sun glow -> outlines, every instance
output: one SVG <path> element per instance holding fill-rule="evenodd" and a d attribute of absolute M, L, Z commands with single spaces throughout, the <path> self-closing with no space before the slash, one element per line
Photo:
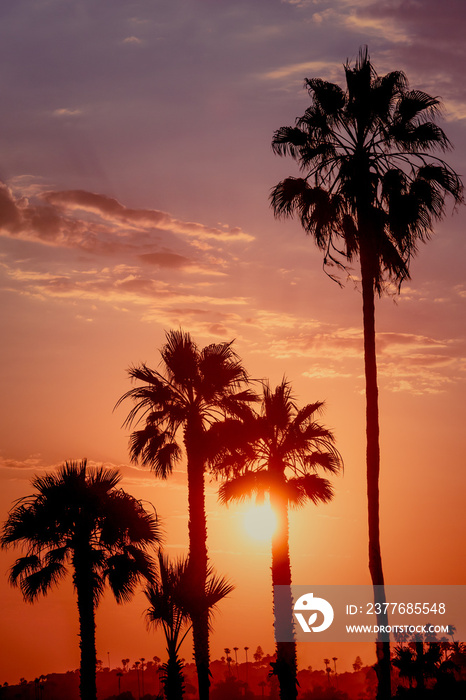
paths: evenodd
<path fill-rule="evenodd" d="M 271 539 L 277 527 L 277 518 L 269 502 L 265 501 L 264 503 L 259 505 L 253 504 L 245 511 L 243 518 L 243 526 L 248 535 L 255 540 L 265 541 Z"/>

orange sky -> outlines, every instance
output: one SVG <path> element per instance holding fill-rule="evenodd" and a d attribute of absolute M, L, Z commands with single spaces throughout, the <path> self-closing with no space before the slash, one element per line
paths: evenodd
<path fill-rule="evenodd" d="M 200 345 L 232 339 L 252 376 L 278 383 L 284 374 L 292 382 L 300 404 L 325 399 L 324 423 L 333 429 L 346 466 L 344 476 L 335 479 L 335 500 L 329 505 L 292 513 L 290 536 L 294 584 L 368 583 L 364 470 L 364 408 L 360 293 L 355 269 L 342 290 L 322 272 L 320 255 L 295 223 L 274 221 L 268 205 L 270 187 L 294 170 L 292 163 L 270 154 L 273 130 L 292 121 L 308 106 L 302 83 L 304 76 L 343 81 L 342 63 L 366 42 L 378 71 L 404 69 L 413 85 L 444 97 L 447 133 L 456 146 L 448 161 L 463 174 L 466 155 L 466 91 L 462 72 L 464 9 L 452 0 L 423 2 L 423 17 L 385 3 L 258 0 L 254 3 L 174 0 L 160 3 L 157 13 L 146 3 L 79 4 L 56 0 L 51 3 L 6 3 L 0 11 L 4 70 L 0 78 L 4 101 L 0 203 L 1 375 L 0 514 L 3 521 L 14 499 L 28 493 L 30 476 L 74 458 L 121 467 L 126 490 L 155 504 L 165 525 L 167 551 L 178 554 L 187 546 L 186 479 L 182 471 L 163 484 L 146 471 L 128 465 L 125 408 L 112 412 L 116 400 L 130 387 L 124 369 L 143 360 L 155 368 L 165 329 L 184 327 Z M 444 221 L 412 266 L 412 279 L 397 297 L 382 298 L 377 307 L 382 458 L 381 525 L 386 583 L 465 583 L 464 542 L 465 219 L 465 207 Z M 214 483 L 208 485 L 209 552 L 216 569 L 236 583 L 235 593 L 219 607 L 211 653 L 218 658 L 227 646 L 273 649 L 269 543 L 253 542 L 242 529 L 240 508 L 219 506 Z M 2 645 L 0 682 L 78 667 L 76 608 L 69 583 L 32 606 L 23 603 L 19 592 L 8 587 L 5 572 L 14 555 L 1 552 Z M 115 666 L 123 658 L 165 656 L 161 639 L 144 630 L 144 598 L 139 594 L 131 605 L 119 606 L 106 597 L 97 615 L 99 657 Z M 323 668 L 323 657 L 339 656 L 348 669 L 358 652 L 369 663 L 373 647 L 328 649 L 310 644 L 299 646 L 299 663 Z"/>

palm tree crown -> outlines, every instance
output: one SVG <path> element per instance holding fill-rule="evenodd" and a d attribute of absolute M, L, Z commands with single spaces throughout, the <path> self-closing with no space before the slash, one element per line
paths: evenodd
<path fill-rule="evenodd" d="M 221 485 L 219 491 L 220 500 L 225 503 L 231 500 L 241 500 L 256 494 L 260 501 L 266 492 L 271 492 L 295 506 L 302 506 L 309 499 L 315 504 L 329 501 L 333 494 L 330 482 L 316 473 L 318 468 L 334 474 L 341 468 L 341 458 L 334 445 L 334 437 L 331 431 L 323 426 L 316 420 L 316 416 L 323 408 L 323 402 L 309 404 L 299 409 L 293 396 L 291 384 L 284 380 L 273 390 L 264 382 L 261 411 L 253 420 L 239 425 L 232 450 L 226 441 L 223 452 L 219 453 L 213 464 L 228 477 Z M 242 433 L 243 440 L 237 440 Z"/>
<path fill-rule="evenodd" d="M 459 177 L 445 161 L 428 153 L 436 149 L 443 153 L 451 147 L 444 131 L 434 122 L 440 111 L 440 100 L 419 90 L 410 90 L 404 73 L 396 71 L 378 77 L 365 48 L 360 51 L 355 66 L 345 65 L 346 88 L 317 78 L 305 80 L 312 103 L 294 127 L 282 127 L 275 132 L 271 146 L 277 155 L 291 155 L 305 175 L 299 178 L 288 177 L 272 190 L 271 201 L 276 216 L 298 216 L 304 229 L 313 236 L 317 244 L 325 253 L 325 263 L 342 265 L 358 256 L 369 255 L 369 270 L 375 289 L 381 292 L 384 278 L 399 284 L 409 276 L 409 261 L 416 251 L 418 241 L 427 240 L 434 223 L 444 215 L 445 196 L 451 195 L 456 203 L 462 201 L 462 185 Z"/>
<path fill-rule="evenodd" d="M 128 398 L 135 403 L 124 424 L 130 426 L 137 421 L 145 420 L 144 428 L 133 432 L 130 439 L 130 453 L 132 460 L 152 468 L 158 477 L 167 478 L 172 472 L 175 465 L 182 457 L 182 451 L 177 440 L 177 434 L 184 429 L 184 437 L 189 460 L 189 439 L 194 437 L 199 444 L 198 432 L 204 432 L 209 425 L 227 414 L 238 416 L 244 415 L 248 403 L 256 397 L 250 390 L 240 390 L 240 386 L 248 382 L 248 376 L 239 359 L 232 349 L 232 343 L 212 344 L 200 350 L 189 335 L 180 330 L 166 332 L 166 342 L 161 351 L 161 355 L 165 371 L 152 370 L 144 364 L 129 369 L 130 378 L 144 383 L 125 393 L 117 402 L 116 407 Z M 198 461 L 201 469 L 205 469 L 205 462 L 202 458 Z"/>
<path fill-rule="evenodd" d="M 156 516 L 147 512 L 138 500 L 117 487 L 121 477 L 117 470 L 100 468 L 89 471 L 86 460 L 79 462 L 66 462 L 57 472 L 35 477 L 32 481 L 35 493 L 20 499 L 11 511 L 4 525 L 1 540 L 2 547 L 21 546 L 26 548 L 26 554 L 17 559 L 10 571 L 11 585 L 19 585 L 26 601 L 33 602 L 39 595 L 45 594 L 66 575 L 68 565 L 72 569 L 74 586 L 77 594 L 80 623 L 81 651 L 81 696 L 91 699 L 95 697 L 95 669 L 96 661 L 94 612 L 108 583 L 118 603 L 130 598 L 137 584 L 142 580 L 153 580 L 155 573 L 154 563 L 147 551 L 148 546 L 161 542 L 161 532 Z"/>

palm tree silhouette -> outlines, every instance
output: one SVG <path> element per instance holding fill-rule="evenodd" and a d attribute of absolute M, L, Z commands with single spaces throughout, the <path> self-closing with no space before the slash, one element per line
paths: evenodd
<path fill-rule="evenodd" d="M 143 657 L 140 658 L 141 666 L 141 680 L 142 696 L 144 696 L 144 674 L 145 658 Z"/>
<path fill-rule="evenodd" d="M 332 657 L 332 659 L 334 663 L 335 682 L 335 686 L 338 690 L 338 678 L 336 666 L 336 662 L 338 659 L 338 657 Z"/>
<path fill-rule="evenodd" d="M 147 512 L 141 503 L 118 487 L 121 477 L 117 470 L 100 468 L 88 469 L 86 459 L 79 462 L 67 462 L 55 473 L 34 477 L 31 483 L 36 492 L 17 501 L 3 527 L 1 542 L 2 547 L 21 546 L 26 548 L 26 554 L 15 561 L 10 571 L 10 584 L 20 586 L 25 601 L 33 602 L 63 578 L 69 565 L 73 573 L 73 581 L 77 596 L 81 658 L 80 663 L 80 694 L 83 700 L 96 700 L 95 610 L 108 583 L 117 601 L 121 603 L 129 599 L 140 581 L 153 579 L 155 572 L 154 563 L 147 551 L 147 546 L 160 543 L 161 535 L 156 516 Z"/>
<path fill-rule="evenodd" d="M 246 687 L 248 683 L 248 652 L 249 648 L 250 647 L 246 646 L 244 648 L 246 659 Z"/>
<path fill-rule="evenodd" d="M 159 553 L 159 582 L 145 589 L 145 594 L 150 604 L 146 612 L 147 621 L 157 627 L 161 626 L 165 636 L 168 661 L 161 666 L 161 677 L 165 695 L 176 700 L 182 700 L 184 686 L 183 665 L 179 658 L 178 653 L 182 643 L 191 628 L 190 617 L 185 605 L 185 596 L 187 588 L 187 559 L 180 559 L 174 562 L 169 562 L 165 556 Z"/>
<path fill-rule="evenodd" d="M 136 671 L 137 677 L 138 699 L 139 700 L 141 700 L 140 678 L 139 670 L 140 664 L 140 663 L 142 663 L 138 660 L 134 662 L 133 667 Z"/>
<path fill-rule="evenodd" d="M 277 217 L 297 216 L 306 232 L 311 235 L 324 254 L 324 265 L 344 267 L 359 257 L 363 304 L 364 353 L 366 388 L 366 457 L 369 531 L 369 565 L 376 602 L 385 603 L 384 581 L 379 536 L 379 473 L 380 463 L 377 371 L 375 337 L 375 294 L 381 295 L 387 282 L 399 287 L 409 276 L 409 264 L 420 242 L 429 239 L 434 223 L 443 217 L 446 195 L 451 195 L 455 203 L 462 201 L 462 183 L 456 172 L 441 159 L 427 153 L 435 149 L 446 151 L 451 146 L 444 132 L 434 121 L 440 105 L 438 99 L 418 90 L 410 90 L 405 75 L 397 70 L 379 78 L 370 60 L 366 47 L 361 49 L 354 67 L 346 63 L 346 88 L 315 78 L 305 80 L 312 103 L 294 127 L 283 127 L 275 132 L 271 146 L 277 155 L 289 155 L 297 161 L 305 177 L 288 177 L 271 190 L 271 204 Z M 379 698 L 390 698 L 390 668 L 389 643 L 383 644 L 377 643 Z M 387 625 L 384 605 L 377 621 L 379 625 Z"/>
<path fill-rule="evenodd" d="M 144 364 L 129 369 L 130 378 L 143 383 L 124 394 L 117 403 L 130 399 L 135 403 L 124 424 L 130 427 L 135 421 L 145 420 L 144 428 L 133 432 L 130 439 L 130 453 L 132 461 L 148 465 L 159 478 L 167 478 L 181 458 L 182 451 L 176 437 L 182 432 L 187 461 L 188 485 L 190 586 L 199 601 L 205 590 L 208 566 L 204 479 L 209 426 L 227 415 L 244 415 L 249 402 L 255 399 L 253 392 L 241 388 L 248 380 L 248 376 L 230 343 L 212 344 L 200 350 L 188 334 L 179 330 L 166 332 L 166 342 L 161 351 L 164 371 L 152 370 Z M 208 610 L 201 605 L 203 612 L 192 618 L 195 662 L 197 670 L 200 700 L 209 698 L 209 639 Z"/>
<path fill-rule="evenodd" d="M 121 679 L 123 675 L 123 672 L 119 670 L 116 673 L 118 684 L 118 693 L 120 696 L 121 692 Z"/>
<path fill-rule="evenodd" d="M 335 447 L 333 433 L 316 421 L 316 415 L 322 410 L 323 404 L 319 401 L 299 409 L 293 396 L 291 385 L 285 379 L 273 390 L 264 382 L 261 412 L 252 420 L 237 426 L 235 442 L 231 449 L 226 441 L 223 452 L 218 454 L 214 465 L 228 477 L 219 488 L 219 499 L 223 504 L 255 495 L 261 500 L 269 492 L 271 505 L 277 517 L 277 527 L 272 539 L 272 585 L 282 587 L 279 606 L 274 593 L 275 626 L 278 630 L 278 614 L 280 609 L 280 632 L 289 639 L 294 639 L 291 585 L 291 569 L 289 549 L 289 534 L 288 511 L 289 504 L 302 507 L 308 499 L 315 504 L 329 502 L 334 494 L 330 482 L 316 473 L 319 467 L 331 473 L 337 473 L 341 466 L 341 458 Z M 281 700 L 289 700 L 297 696 L 296 681 L 296 642 L 277 641 L 277 658 L 273 667 L 278 677 Z M 243 429 L 243 440 L 239 438 Z"/>
<path fill-rule="evenodd" d="M 209 620 L 217 604 L 233 591 L 233 586 L 225 579 L 215 574 L 211 568 L 208 569 L 205 593 L 200 600 L 196 599 L 190 588 L 190 571 L 188 559 L 184 558 L 171 562 L 159 551 L 159 582 L 147 587 L 144 591 L 150 605 L 146 612 L 147 621 L 156 627 L 161 626 L 165 636 L 168 661 L 162 665 L 162 682 L 166 696 L 172 700 L 181 700 L 183 696 L 184 679 L 183 674 L 183 665 L 178 655 L 181 646 L 191 628 L 191 621 L 199 612 L 199 607 L 206 606 Z"/>
<path fill-rule="evenodd" d="M 231 652 L 230 648 L 224 648 L 225 656 L 226 654 L 226 659 L 228 670 L 228 676 L 229 678 L 231 674 L 230 670 L 231 656 L 230 657 Z"/>
<path fill-rule="evenodd" d="M 237 653 L 239 649 L 238 647 L 234 647 L 233 649 L 235 653 L 235 659 L 236 673 L 238 680 L 239 678 L 239 671 L 238 664 Z"/>

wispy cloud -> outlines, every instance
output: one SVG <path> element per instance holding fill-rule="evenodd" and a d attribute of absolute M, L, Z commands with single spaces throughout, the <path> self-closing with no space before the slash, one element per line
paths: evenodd
<path fill-rule="evenodd" d="M 127 44 L 139 46 L 145 43 L 144 42 L 144 41 L 138 37 L 133 35 L 130 36 L 126 37 L 125 37 L 122 42 L 122 43 Z"/>
<path fill-rule="evenodd" d="M 275 69 L 262 74 L 261 77 L 270 80 L 280 80 L 291 77 L 299 77 L 301 80 L 307 74 L 315 74 L 324 71 L 328 73 L 330 65 L 332 65 L 340 67 L 340 64 L 332 64 L 322 61 L 309 61 L 305 62 L 292 64 L 286 64 Z"/>
<path fill-rule="evenodd" d="M 182 237 L 193 243 L 202 242 L 206 239 L 223 243 L 250 242 L 254 238 L 237 227 L 223 229 L 207 226 L 202 223 L 178 220 L 164 211 L 128 208 L 111 197 L 80 190 L 43 192 L 33 199 L 26 197 L 16 197 L 6 185 L 0 184 L 0 234 L 37 241 L 53 246 L 78 248 L 97 254 L 111 254 L 120 251 L 128 252 L 147 247 L 147 241 L 141 234 L 147 233 L 153 236 L 165 231 Z M 163 258 L 159 258 L 159 264 L 163 264 Z"/>
<path fill-rule="evenodd" d="M 83 113 L 81 109 L 63 108 L 58 108 L 53 111 L 53 115 L 57 117 L 75 117 L 79 116 Z"/>
<path fill-rule="evenodd" d="M 224 230 L 214 227 L 210 227 L 197 222 L 183 221 L 175 218 L 165 212 L 152 209 L 135 209 L 126 207 L 115 199 L 104 195 L 78 190 L 70 190 L 72 191 L 46 192 L 41 196 L 43 200 L 61 210 L 68 211 L 80 211 L 96 214 L 102 219 L 122 228 L 149 229 L 160 229 L 191 237 L 213 239 L 225 242 L 244 241 L 248 242 L 253 240 L 253 236 L 244 232 L 238 227 L 234 227 Z"/>

